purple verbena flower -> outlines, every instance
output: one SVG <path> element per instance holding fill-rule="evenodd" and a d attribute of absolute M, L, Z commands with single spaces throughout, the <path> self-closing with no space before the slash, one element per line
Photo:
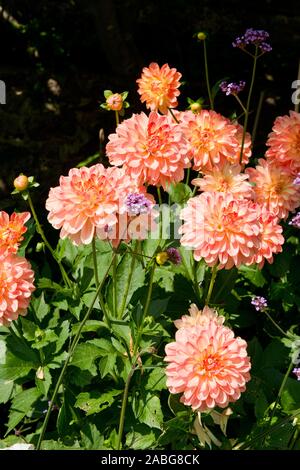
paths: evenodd
<path fill-rule="evenodd" d="M 234 42 L 232 43 L 233 47 L 237 47 L 242 49 L 249 45 L 254 45 L 260 48 L 261 52 L 271 52 L 272 48 L 266 41 L 269 37 L 269 33 L 264 30 L 257 30 L 250 28 L 246 30 L 245 34 L 241 36 L 236 38 Z"/>
<path fill-rule="evenodd" d="M 174 264 L 178 265 L 181 263 L 182 259 L 180 254 L 177 248 L 171 247 L 172 248 L 168 248 L 166 251 L 168 255 L 168 260 Z"/>
<path fill-rule="evenodd" d="M 267 301 L 264 297 L 260 296 L 254 296 L 251 301 L 251 303 L 255 308 L 258 311 L 263 311 L 267 306 Z"/>
<path fill-rule="evenodd" d="M 294 367 L 293 372 L 296 376 L 298 381 L 300 381 L 300 368 L 295 368 Z"/>
<path fill-rule="evenodd" d="M 132 193 L 127 196 L 126 203 L 127 210 L 130 215 L 134 216 L 138 215 L 142 213 L 148 213 L 150 210 L 151 204 L 149 200 L 142 194 L 138 193 Z"/>
<path fill-rule="evenodd" d="M 300 212 L 298 212 L 291 220 L 289 223 L 289 225 L 291 225 L 299 229 L 300 229 Z"/>
<path fill-rule="evenodd" d="M 236 95 L 242 91 L 243 91 L 244 87 L 245 87 L 246 83 L 245 81 L 241 81 L 238 83 L 233 82 L 229 83 L 225 81 L 224 81 L 220 84 L 220 88 L 222 92 L 226 93 L 226 95 Z"/>

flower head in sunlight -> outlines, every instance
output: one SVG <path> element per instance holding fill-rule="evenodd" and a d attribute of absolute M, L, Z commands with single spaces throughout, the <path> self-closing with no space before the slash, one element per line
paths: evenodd
<path fill-rule="evenodd" d="M 135 114 L 130 118 L 122 122 L 117 128 L 115 134 L 111 134 L 106 149 L 111 164 L 118 166 L 122 165 L 128 174 L 140 184 L 162 185 L 165 189 L 171 183 L 175 183 L 181 181 L 184 177 L 184 168 L 190 167 L 190 162 L 187 156 L 187 149 L 186 142 L 180 130 L 180 126 L 173 121 L 171 117 L 167 116 L 162 116 L 155 112 L 151 112 L 149 118 L 145 113 Z"/>
<path fill-rule="evenodd" d="M 233 165 L 227 162 L 225 164 L 220 166 L 218 165 L 214 166 L 211 171 L 207 171 L 203 178 L 196 178 L 191 182 L 203 192 L 219 192 L 231 194 L 238 198 L 251 198 L 253 194 L 252 187 L 248 181 L 248 175 L 241 173 L 241 166 L 237 164 Z"/>
<path fill-rule="evenodd" d="M 161 69 L 157 63 L 151 63 L 147 69 L 147 67 L 143 68 L 141 78 L 137 80 L 138 86 L 139 84 L 138 92 L 141 96 L 141 101 L 146 103 L 147 108 L 153 111 L 159 111 L 164 114 L 168 114 L 168 108 L 174 108 L 178 105 L 177 98 L 180 93 L 178 89 L 180 85 L 180 79 L 182 75 L 174 68 L 170 68 L 168 64 L 164 64 Z"/>
<path fill-rule="evenodd" d="M 167 380 L 167 386 L 171 394 L 182 393 L 180 401 L 194 410 L 201 411 L 209 410 L 217 406 L 224 408 L 231 402 L 238 400 L 241 394 L 246 388 L 246 384 L 250 379 L 249 371 L 251 367 L 250 360 L 247 354 L 247 343 L 239 337 L 235 338 L 233 332 L 228 328 L 217 322 L 215 317 L 207 320 L 202 324 L 197 324 L 189 327 L 185 326 L 178 330 L 175 337 L 175 342 L 169 343 L 166 347 L 166 355 L 164 360 L 168 363 L 166 370 Z"/>
<path fill-rule="evenodd" d="M 269 148 L 266 153 L 266 157 L 269 161 L 287 166 L 296 172 L 300 170 L 300 113 L 290 111 L 290 115 L 280 116 L 276 118 L 275 122 L 266 144 L 270 147 Z"/>
<path fill-rule="evenodd" d="M 139 192 L 136 184 L 124 170 L 114 167 L 106 168 L 101 164 L 97 164 L 88 168 L 86 167 L 70 169 L 68 177 L 61 176 L 59 186 L 51 189 L 46 203 L 46 207 L 49 212 L 48 219 L 55 229 L 61 229 L 60 235 L 62 239 L 68 237 L 76 244 L 89 244 L 97 233 L 101 239 L 101 234 L 106 231 L 107 232 L 117 224 L 118 220 L 117 215 L 125 203 L 126 198 L 129 193 Z"/>
<path fill-rule="evenodd" d="M 246 199 L 239 199 L 230 194 L 211 192 L 206 192 L 189 200 L 186 207 L 181 212 L 181 217 L 185 222 L 179 230 L 182 235 L 181 244 L 184 246 L 194 250 L 194 257 L 197 261 L 203 258 L 209 266 L 219 265 L 219 269 L 224 268 L 229 269 L 235 265 L 238 267 L 242 264 L 251 265 L 254 261 L 254 257 L 256 252 L 259 247 L 259 236 L 261 231 L 261 227 L 258 219 L 259 213 L 253 202 Z"/>
<path fill-rule="evenodd" d="M 263 159 L 259 159 L 259 165 L 254 168 L 249 168 L 245 171 L 249 176 L 249 180 L 251 183 L 255 183 L 254 190 L 255 199 L 259 204 L 266 205 L 267 209 L 275 214 L 279 219 L 286 218 L 290 211 L 294 211 L 300 204 L 300 186 L 294 184 L 294 177 L 287 167 L 279 166 L 272 162 L 267 161 Z"/>
<path fill-rule="evenodd" d="M 0 256 L 4 254 L 12 253 L 16 253 L 18 249 L 19 245 L 23 239 L 23 235 L 27 230 L 25 223 L 29 220 L 30 216 L 29 212 L 18 213 L 14 213 L 10 216 L 4 211 L 0 211 Z"/>
<path fill-rule="evenodd" d="M 260 226 L 259 245 L 256 251 L 255 255 L 254 260 L 260 269 L 262 268 L 266 260 L 271 264 L 273 261 L 273 256 L 274 254 L 282 252 L 282 246 L 284 243 L 284 238 L 282 234 L 283 230 L 282 226 L 279 224 L 278 217 L 273 213 L 268 211 L 265 205 L 254 204 L 257 210 L 258 215 L 258 219 Z"/>
<path fill-rule="evenodd" d="M 237 131 L 236 126 L 230 123 L 230 121 L 214 111 L 207 110 L 203 110 L 196 114 L 189 111 L 182 113 L 180 125 L 183 133 L 187 140 L 190 157 L 194 159 L 194 169 L 203 172 L 211 170 L 215 165 L 221 163 L 224 159 L 233 163 L 238 152 L 239 147 L 239 143 L 236 137 Z"/>
<path fill-rule="evenodd" d="M 26 315 L 28 306 L 30 301 L 31 295 L 35 288 L 33 283 L 34 281 L 34 274 L 29 263 L 25 258 L 13 254 L 9 254 L 0 258 L 0 325 L 9 326 L 12 321 L 17 319 L 19 315 Z"/>
<path fill-rule="evenodd" d="M 195 304 L 191 304 L 189 311 L 189 315 L 184 315 L 179 319 L 173 322 L 177 329 L 186 327 L 186 328 L 194 326 L 202 326 L 208 324 L 212 319 L 218 324 L 223 324 L 225 319 L 223 316 L 219 316 L 216 310 L 207 306 L 208 305 L 204 306 L 203 310 L 199 310 Z"/>

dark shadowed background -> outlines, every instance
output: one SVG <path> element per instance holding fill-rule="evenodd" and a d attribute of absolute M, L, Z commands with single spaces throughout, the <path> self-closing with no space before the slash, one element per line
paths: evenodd
<path fill-rule="evenodd" d="M 250 27 L 269 30 L 273 51 L 260 58 L 252 108 L 257 104 L 261 90 L 265 91 L 256 144 L 256 154 L 263 154 L 265 139 L 277 114 L 285 114 L 295 106 L 291 103 L 292 82 L 298 78 L 300 10 L 298 0 L 290 0 L 285 2 L 252 0 L 251 2 L 194 0 L 9 0 L 1 2 L 0 26 L 1 60 L 0 77 L 6 84 L 6 105 L 0 105 L 0 208 L 10 208 L 14 204 L 9 195 L 14 177 L 21 173 L 34 174 L 41 184 L 38 199 L 44 201 L 51 185 L 56 186 L 60 174 L 66 174 L 69 168 L 99 151 L 99 129 L 104 128 L 105 138 L 114 129 L 114 115 L 98 108 L 103 98 L 103 90 L 108 88 L 116 92 L 128 90 L 131 107 L 127 113 L 144 111 L 137 94 L 135 81 L 140 75 L 142 67 L 153 61 L 175 67 L 183 74 L 184 84 L 181 88 L 180 105 L 183 110 L 187 105 L 186 98 L 206 97 L 202 48 L 193 35 L 199 31 L 207 31 L 210 74 L 212 83 L 222 78 L 250 80 L 251 58 L 231 46 L 232 40 Z M 216 109 L 228 116 L 237 108 L 235 99 L 220 94 L 216 100 Z"/>

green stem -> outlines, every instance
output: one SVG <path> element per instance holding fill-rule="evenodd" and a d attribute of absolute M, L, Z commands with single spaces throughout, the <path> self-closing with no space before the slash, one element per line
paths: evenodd
<path fill-rule="evenodd" d="M 193 269 L 194 277 L 193 281 L 194 289 L 195 293 L 199 301 L 201 301 L 201 293 L 200 288 L 197 277 L 197 264 L 195 260 L 194 261 Z"/>
<path fill-rule="evenodd" d="M 117 111 L 115 111 L 116 126 L 117 128 L 120 122 L 119 116 L 119 112 Z"/>
<path fill-rule="evenodd" d="M 271 316 L 265 309 L 264 312 L 268 318 L 272 323 L 280 332 L 283 336 L 285 336 L 289 338 L 289 335 L 285 332 L 284 331 L 275 321 Z"/>
<path fill-rule="evenodd" d="M 96 288 L 100 287 L 99 286 L 99 278 L 97 262 L 97 258 L 96 241 L 95 237 L 93 237 L 92 244 L 92 252 L 93 258 L 94 272 L 95 276 Z M 99 302 L 108 326 L 111 327 L 111 321 L 107 313 L 105 306 L 105 304 L 101 291 L 99 293 Z"/>
<path fill-rule="evenodd" d="M 134 364 L 131 369 L 128 375 L 125 385 L 123 398 L 120 417 L 118 435 L 117 446 L 117 450 L 120 450 L 122 441 L 122 437 L 124 428 L 124 426 L 126 411 L 128 396 L 129 388 L 131 379 L 135 371 L 135 364 Z"/>
<path fill-rule="evenodd" d="M 29 191 L 28 194 L 28 201 L 30 209 L 36 224 L 37 231 L 40 235 L 46 247 L 47 247 L 54 259 L 57 263 L 60 269 L 62 277 L 64 281 L 69 288 L 72 288 L 72 284 L 60 260 L 58 259 L 54 250 L 48 241 L 38 219 L 32 200 Z"/>
<path fill-rule="evenodd" d="M 191 170 L 190 168 L 191 167 L 187 168 L 187 171 L 185 184 L 189 185 L 190 174 Z"/>
<path fill-rule="evenodd" d="M 206 40 L 203 40 L 203 44 L 204 60 L 205 70 L 206 84 L 209 98 L 211 110 L 212 109 L 213 111 L 214 107 L 213 100 L 211 90 L 209 78 L 208 66 L 207 55 Z"/>
<path fill-rule="evenodd" d="M 254 146 L 254 144 L 256 136 L 258 125 L 259 120 L 263 103 L 264 98 L 265 94 L 265 90 L 261 91 L 258 104 L 254 122 L 252 132 L 252 138 L 251 136 L 252 144 L 252 149 Z"/>
<path fill-rule="evenodd" d="M 168 108 L 170 112 L 171 115 L 177 124 L 179 124 L 179 122 L 174 113 L 172 109 L 173 108 Z"/>
<path fill-rule="evenodd" d="M 153 284 L 153 280 L 155 268 L 155 262 L 153 261 L 150 277 L 148 291 L 145 305 L 140 325 L 138 330 L 137 339 L 134 346 L 133 356 L 133 360 L 129 374 L 126 381 L 122 403 L 119 425 L 118 437 L 117 446 L 117 450 L 121 449 L 121 445 L 124 427 L 129 388 L 131 379 L 135 371 L 135 366 L 137 362 L 139 356 L 138 351 L 143 329 L 145 319 L 148 313 L 149 308 L 152 294 Z"/>
<path fill-rule="evenodd" d="M 113 312 L 114 318 L 117 318 L 118 303 L 117 300 L 117 258 L 115 257 L 113 261 L 113 274 L 112 278 L 113 284 Z"/>
<path fill-rule="evenodd" d="M 217 274 L 217 270 L 218 266 L 216 264 L 212 269 L 212 273 L 211 277 L 208 291 L 205 303 L 207 305 L 209 304 L 215 281 Z"/>
<path fill-rule="evenodd" d="M 291 361 L 284 377 L 282 382 L 277 396 L 275 402 L 269 421 L 268 431 L 269 433 L 270 428 L 271 427 L 273 418 L 276 412 L 276 409 L 280 399 L 288 378 L 294 365 L 293 361 Z M 266 444 L 265 443 L 266 438 L 268 434 L 268 433 L 267 433 L 264 438 L 262 445 Z"/>
<path fill-rule="evenodd" d="M 240 163 L 242 163 L 244 145 L 248 124 L 248 119 L 249 115 L 250 105 L 255 78 L 257 62 L 257 52 L 258 46 L 256 46 L 256 50 L 255 52 L 253 66 L 251 80 L 248 96 L 246 105 L 246 109 L 244 121 L 242 138 L 241 147 L 240 159 Z"/>
<path fill-rule="evenodd" d="M 64 377 L 67 368 L 76 348 L 79 341 L 82 330 L 92 311 L 95 303 L 98 296 L 101 291 L 105 281 L 114 259 L 116 257 L 116 253 L 114 253 L 113 257 L 107 269 L 103 279 L 99 285 L 96 291 L 90 306 L 87 311 L 72 342 L 66 359 L 60 374 L 56 383 L 54 391 L 52 395 L 46 415 L 42 426 L 41 431 L 37 445 L 36 450 L 39 450 L 41 446 L 46 430 L 50 416 L 53 404 L 55 400 Z"/>
<path fill-rule="evenodd" d="M 135 267 L 136 257 L 132 253 L 132 257 L 130 267 L 130 272 L 127 281 L 127 283 L 124 295 L 121 306 L 119 318 L 122 319 L 123 315 L 126 305 L 128 295 L 131 284 L 133 274 Z"/>
<path fill-rule="evenodd" d="M 245 107 L 240 99 L 237 94 L 233 94 L 233 96 L 234 96 L 241 107 L 244 113 L 248 112 L 247 111 Z"/>

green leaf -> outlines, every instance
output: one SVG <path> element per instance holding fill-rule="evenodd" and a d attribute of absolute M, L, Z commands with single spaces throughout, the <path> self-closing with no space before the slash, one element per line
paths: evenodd
<path fill-rule="evenodd" d="M 140 424 L 135 427 L 136 428 L 132 431 L 126 434 L 126 445 L 129 449 L 138 450 L 142 450 L 152 448 L 156 440 L 156 436 L 153 430 L 147 425 Z"/>
<path fill-rule="evenodd" d="M 159 397 L 149 392 L 146 396 L 141 398 L 139 402 L 138 412 L 136 417 L 140 422 L 145 424 L 152 428 L 152 427 L 160 429 L 163 422 L 163 414 L 161 408 Z"/>
<path fill-rule="evenodd" d="M 45 366 L 46 367 L 42 367 L 41 370 L 43 374 L 43 378 L 41 379 L 40 379 L 36 377 L 35 381 L 38 389 L 41 395 L 43 395 L 46 397 L 47 397 L 49 390 L 50 387 L 52 382 L 52 378 L 49 367 Z"/>
<path fill-rule="evenodd" d="M 5 381 L 15 380 L 22 377 L 26 376 L 32 369 L 37 369 L 39 364 L 35 363 L 32 363 L 28 361 L 23 361 L 19 358 L 13 355 L 12 353 L 8 352 L 6 356 L 6 364 L 0 364 L 0 380 Z"/>
<path fill-rule="evenodd" d="M 269 405 L 266 397 L 265 393 L 261 390 L 258 397 L 255 402 L 255 415 L 258 420 L 263 420 L 265 413 Z"/>
<path fill-rule="evenodd" d="M 285 386 L 281 395 L 281 403 L 283 408 L 285 412 L 289 413 L 290 412 L 295 411 L 300 409 L 300 382 L 295 379 L 288 378 Z"/>
<path fill-rule="evenodd" d="M 55 354 L 59 352 L 69 337 L 69 322 L 68 320 L 64 320 L 60 326 L 58 333 L 57 331 L 57 336 L 58 338 L 56 342 L 56 345 Z"/>
<path fill-rule="evenodd" d="M 240 271 L 244 277 L 250 281 L 251 283 L 257 287 L 263 287 L 266 283 L 267 282 L 261 271 L 256 265 L 252 266 L 246 266 L 242 265 L 239 269 L 239 273 Z"/>
<path fill-rule="evenodd" d="M 146 380 L 145 386 L 145 390 L 160 391 L 166 388 L 166 378 L 165 369 L 160 367 L 157 367 L 150 372 Z"/>
<path fill-rule="evenodd" d="M 13 388 L 14 384 L 12 380 L 0 380 L 0 404 L 2 403 L 6 403 L 10 398 Z M 0 364 L 4 364 L 6 359 L 6 346 L 5 341 L 0 338 Z"/>
<path fill-rule="evenodd" d="M 80 393 L 77 398 L 76 402 L 74 406 L 81 409 L 86 412 L 87 416 L 97 413 L 99 413 L 105 409 L 111 406 L 115 400 L 116 397 L 124 392 L 120 390 L 113 389 L 109 391 L 104 393 L 97 392 L 99 391 L 93 392 L 88 392 Z"/>
<path fill-rule="evenodd" d="M 192 196 L 192 191 L 190 187 L 184 183 L 179 183 L 175 184 L 173 183 L 168 187 L 167 191 L 170 195 L 171 199 L 174 203 L 183 204 Z"/>
<path fill-rule="evenodd" d="M 23 338 L 18 338 L 11 336 L 6 337 L 7 348 L 13 355 L 17 357 L 22 361 L 27 361 L 38 364 L 38 366 L 40 361 L 39 357 L 36 352 L 32 350 L 31 345 L 28 345 Z"/>
<path fill-rule="evenodd" d="M 95 359 L 103 354 L 100 349 L 94 345 L 89 343 L 80 343 L 76 348 L 70 365 L 80 368 L 82 370 L 89 370 L 92 374 L 96 374 L 96 367 L 94 364 Z"/>
<path fill-rule="evenodd" d="M 103 446 L 104 437 L 102 436 L 101 435 L 97 428 L 95 424 L 89 422 L 84 425 L 80 431 L 81 436 L 82 446 L 85 450 L 98 450 L 102 448 Z"/>
<path fill-rule="evenodd" d="M 34 299 L 32 302 L 32 306 L 38 319 L 41 321 L 42 321 L 45 316 L 49 313 L 50 309 L 49 305 L 45 302 L 44 293 L 44 291 L 39 297 Z"/>
<path fill-rule="evenodd" d="M 37 329 L 38 328 L 36 324 L 32 322 L 25 318 L 21 317 L 21 321 L 23 334 L 24 338 L 28 341 L 34 341 L 35 339 L 35 333 Z"/>
<path fill-rule="evenodd" d="M 116 353 L 110 353 L 110 354 L 103 357 L 101 359 L 99 362 L 99 368 L 102 379 L 103 378 L 108 374 L 114 371 L 115 363 L 116 363 L 117 355 Z"/>
<path fill-rule="evenodd" d="M 273 339 L 266 348 L 263 353 L 262 358 L 262 367 L 265 368 L 267 367 L 280 369 L 285 367 L 287 362 L 288 356 L 288 350 L 282 343 L 279 339 Z"/>
<path fill-rule="evenodd" d="M 133 294 L 136 290 L 144 285 L 145 272 L 140 261 L 139 260 L 135 260 L 134 270 L 131 274 L 132 262 L 132 255 L 128 254 L 125 254 L 122 259 L 117 268 L 117 273 L 115 283 L 116 283 L 117 299 L 117 311 L 120 316 L 123 304 L 125 308 L 130 301 Z M 108 289 L 108 293 L 107 300 L 110 311 L 113 311 L 113 282 L 111 279 Z"/>
<path fill-rule="evenodd" d="M 163 289 L 167 292 L 173 292 L 174 290 L 174 285 L 173 285 L 175 273 L 173 272 L 172 267 L 166 266 L 157 266 L 154 273 L 153 281 L 156 283 Z"/>
<path fill-rule="evenodd" d="M 40 395 L 39 391 L 35 388 L 31 388 L 26 390 L 25 390 L 16 395 L 12 401 L 12 403 L 9 415 L 8 427 L 7 434 L 13 430 L 25 416 L 28 413 L 32 410 L 33 405 L 39 397 Z"/>
<path fill-rule="evenodd" d="M 30 241 L 33 237 L 35 233 L 36 227 L 35 228 L 35 223 L 33 219 L 30 219 L 26 224 L 27 230 L 25 234 L 24 233 L 24 238 L 18 250 L 18 255 L 24 257 L 25 257 L 26 251 L 26 249 Z"/>
<path fill-rule="evenodd" d="M 106 99 L 114 93 L 110 90 L 104 90 L 104 96 Z"/>

